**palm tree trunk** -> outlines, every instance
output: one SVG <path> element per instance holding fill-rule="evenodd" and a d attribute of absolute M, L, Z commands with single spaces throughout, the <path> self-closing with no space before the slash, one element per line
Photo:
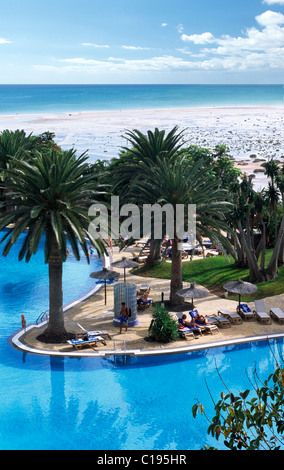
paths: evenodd
<path fill-rule="evenodd" d="M 269 263 L 267 268 L 265 271 L 266 274 L 268 279 L 274 279 L 277 277 L 278 273 L 278 259 L 282 243 L 282 241 L 284 234 L 284 215 L 283 215 L 280 228 L 278 232 L 278 237 L 276 241 L 272 256 Z"/>
<path fill-rule="evenodd" d="M 266 279 L 264 274 L 259 267 L 254 251 L 252 251 L 250 234 L 245 234 L 242 226 L 241 221 L 238 221 L 238 227 L 241 237 L 242 242 L 246 253 L 249 269 L 250 274 L 249 275 L 249 281 L 252 282 L 262 282 Z"/>
<path fill-rule="evenodd" d="M 178 249 L 178 245 L 179 241 L 176 237 L 172 241 L 172 257 L 171 272 L 170 295 L 170 302 L 175 305 L 180 305 L 183 303 L 183 299 L 175 293 L 180 289 L 182 289 L 182 253 L 180 249 Z"/>
<path fill-rule="evenodd" d="M 62 284 L 63 264 L 61 255 L 57 243 L 54 242 L 49 260 L 49 319 L 48 326 L 44 334 L 45 338 L 52 342 L 66 339 L 67 335 L 64 324 L 63 305 L 63 291 Z"/>
<path fill-rule="evenodd" d="M 151 239 L 150 242 L 150 252 L 146 261 L 146 263 L 148 266 L 152 266 L 156 263 L 160 261 L 161 261 L 161 248 L 162 240 Z"/>
<path fill-rule="evenodd" d="M 278 259 L 278 267 L 283 266 L 284 264 L 284 235 L 283 235 L 280 249 Z M 284 195 L 282 192 L 282 213 L 284 216 Z"/>

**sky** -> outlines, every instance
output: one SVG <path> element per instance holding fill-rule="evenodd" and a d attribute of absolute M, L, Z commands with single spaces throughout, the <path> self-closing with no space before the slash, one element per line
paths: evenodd
<path fill-rule="evenodd" d="M 194 83 L 207 84 L 284 84 L 284 0 L 91 0 L 0 0 L 0 84 L 7 84 L 144 84 L 189 84 Z"/>

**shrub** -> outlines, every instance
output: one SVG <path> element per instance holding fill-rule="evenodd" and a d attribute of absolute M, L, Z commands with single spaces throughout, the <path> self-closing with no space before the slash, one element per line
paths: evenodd
<path fill-rule="evenodd" d="M 153 311 L 153 319 L 149 329 L 149 333 L 158 341 L 166 343 L 173 341 L 178 339 L 177 322 L 172 318 L 167 309 L 163 306 L 159 304 L 155 304 Z"/>

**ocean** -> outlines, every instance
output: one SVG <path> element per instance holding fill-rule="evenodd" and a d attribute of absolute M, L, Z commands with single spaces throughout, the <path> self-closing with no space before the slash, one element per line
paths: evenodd
<path fill-rule="evenodd" d="M 0 115 L 31 114 L 37 114 L 68 113 L 86 111 L 129 110 L 207 107 L 230 106 L 279 106 L 283 105 L 284 90 L 283 85 L 0 85 Z"/>

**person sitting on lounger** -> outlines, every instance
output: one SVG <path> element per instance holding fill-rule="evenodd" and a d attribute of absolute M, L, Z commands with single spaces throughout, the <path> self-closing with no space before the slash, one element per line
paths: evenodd
<path fill-rule="evenodd" d="M 121 310 L 119 315 L 120 325 L 120 334 L 122 331 L 123 323 L 125 323 L 125 333 L 127 333 L 128 327 L 128 325 L 129 309 L 126 305 L 125 302 L 122 302 L 121 306 Z"/>
<path fill-rule="evenodd" d="M 196 310 L 193 310 L 189 312 L 190 315 L 198 325 L 207 325 L 208 323 L 208 322 L 205 316 L 201 314 Z"/>
<path fill-rule="evenodd" d="M 181 324 L 186 327 L 195 326 L 195 323 L 193 318 L 190 320 L 188 320 L 186 314 L 183 314 L 181 320 Z"/>
<path fill-rule="evenodd" d="M 148 292 L 146 292 L 148 291 L 144 292 L 142 296 L 137 300 L 138 304 L 146 305 L 151 303 L 152 299 L 148 299 Z"/>
<path fill-rule="evenodd" d="M 206 317 L 199 313 L 197 313 L 197 315 L 194 320 L 200 324 L 202 324 L 206 325 L 208 323 Z"/>

